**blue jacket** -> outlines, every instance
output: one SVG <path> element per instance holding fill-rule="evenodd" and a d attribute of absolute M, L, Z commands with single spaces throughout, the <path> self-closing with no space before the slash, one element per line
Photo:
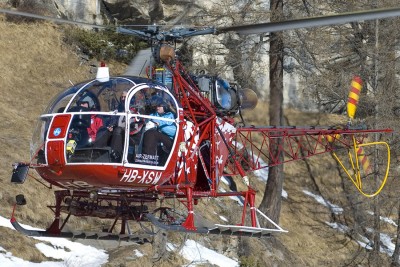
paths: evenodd
<path fill-rule="evenodd" d="M 158 127 L 161 132 L 169 136 L 171 139 L 174 138 L 174 137 L 176 133 L 176 125 L 175 123 L 171 121 L 161 120 L 152 119 L 152 121 L 158 124 Z M 150 116 L 154 116 L 158 117 L 171 119 L 175 119 L 173 113 L 169 112 L 167 112 L 161 115 L 159 113 L 155 112 L 155 113 L 150 114 Z"/>

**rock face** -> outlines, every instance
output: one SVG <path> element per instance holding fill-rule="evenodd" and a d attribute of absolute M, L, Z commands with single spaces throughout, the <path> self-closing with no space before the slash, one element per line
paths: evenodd
<path fill-rule="evenodd" d="M 68 19 L 76 20 L 96 24 L 102 24 L 102 19 L 100 11 L 101 1 L 97 0 L 80 1 L 66 0 L 54 0 L 54 4 L 57 8 L 60 14 L 62 14 Z"/>
<path fill-rule="evenodd" d="M 122 24 L 145 25 L 157 23 L 158 24 L 176 22 L 179 20 L 179 16 L 186 14 L 188 9 L 195 6 L 191 1 L 170 1 L 152 0 L 148 1 L 142 0 L 89 0 L 85 1 L 63 0 L 55 0 L 53 1 L 60 13 L 64 14 L 69 19 L 76 19 L 90 23 L 96 23 L 101 24 L 103 19 L 108 22 Z"/>
<path fill-rule="evenodd" d="M 153 1 L 148 1 L 140 0 L 136 1 L 122 0 L 109 0 L 107 1 L 102 1 L 102 10 L 104 14 L 110 22 L 122 22 L 123 24 L 130 23 L 140 25 L 145 25 L 150 23 L 149 6 Z"/>
<path fill-rule="evenodd" d="M 159 0 L 146 1 L 142 0 L 88 0 L 82 1 L 68 0 L 0 0 L 0 4 L 11 4 L 14 8 L 38 14 L 50 16 L 56 16 L 71 20 L 96 24 L 102 24 L 106 22 L 129 24 L 144 25 L 155 23 L 164 20 L 164 10 L 162 2 Z"/>
<path fill-rule="evenodd" d="M 141 0 L 106 0 L 101 2 L 101 12 L 111 21 L 117 21 L 123 24 L 145 25 L 152 24 L 176 24 L 181 23 L 182 18 L 190 12 L 196 12 L 198 5 L 194 4 L 195 1 L 187 0 L 180 1 L 170 0 L 166 1 L 156 0 L 151 0 L 147 1 Z"/>

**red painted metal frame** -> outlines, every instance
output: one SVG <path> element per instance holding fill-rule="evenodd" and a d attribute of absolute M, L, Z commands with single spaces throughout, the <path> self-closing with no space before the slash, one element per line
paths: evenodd
<path fill-rule="evenodd" d="M 362 144 L 369 134 L 382 133 L 391 133 L 392 129 L 376 129 L 372 130 L 360 129 L 334 129 L 319 127 L 291 127 L 242 127 L 237 129 L 235 140 L 231 147 L 235 152 L 235 160 L 244 163 L 247 167 L 245 172 L 248 172 L 293 161 L 307 158 L 313 156 L 345 148 L 349 148 L 354 145 L 352 137 L 354 136 L 357 143 Z M 241 175 L 235 164 L 228 165 L 231 172 L 225 175 Z M 278 152 L 270 150 L 277 139 L 282 140 L 278 147 Z M 281 162 L 280 155 L 284 156 Z"/>

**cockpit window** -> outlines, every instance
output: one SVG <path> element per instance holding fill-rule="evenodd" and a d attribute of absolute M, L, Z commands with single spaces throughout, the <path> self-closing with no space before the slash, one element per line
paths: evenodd
<path fill-rule="evenodd" d="M 119 87 L 114 87 L 115 84 L 97 83 L 88 84 L 73 98 L 67 111 L 72 113 L 67 136 L 65 150 L 68 163 L 85 163 L 89 162 L 104 163 L 125 163 L 159 166 L 164 166 L 169 158 L 177 138 L 177 114 L 178 104 L 169 92 L 165 89 L 157 86 L 149 87 L 140 84 L 135 88 L 132 84 L 126 83 L 123 87 L 119 81 Z"/>
<path fill-rule="evenodd" d="M 144 115 L 149 115 L 153 114 L 157 112 L 157 105 L 162 105 L 164 108 L 164 112 L 168 113 L 172 113 L 173 117 L 176 118 L 176 114 L 177 108 L 173 99 L 170 95 L 163 91 L 152 88 L 146 88 L 141 90 L 140 90 L 134 94 L 131 100 L 129 105 L 131 113 L 138 113 Z"/>
<path fill-rule="evenodd" d="M 70 105 L 68 111 L 72 112 L 75 111 L 76 107 L 79 107 L 83 105 L 87 106 L 89 111 L 94 111 L 107 112 L 116 110 L 123 111 L 124 100 L 120 97 L 124 94 L 122 93 L 127 91 L 134 86 L 133 82 L 127 79 L 120 78 L 116 78 L 104 83 L 102 83 L 95 81 L 89 84 L 84 88 L 75 97 Z"/>
<path fill-rule="evenodd" d="M 64 112 L 66 107 L 72 98 L 79 90 L 83 85 L 84 87 L 84 83 L 82 83 L 74 86 L 62 92 L 58 95 L 53 98 L 46 109 L 45 108 L 44 114 L 60 113 Z"/>
<path fill-rule="evenodd" d="M 124 145 L 125 115 L 104 115 L 93 113 L 78 113 L 73 115 L 68 132 L 66 149 L 67 161 L 70 163 L 92 162 L 101 163 L 109 163 L 111 162 L 120 163 L 122 159 Z"/>

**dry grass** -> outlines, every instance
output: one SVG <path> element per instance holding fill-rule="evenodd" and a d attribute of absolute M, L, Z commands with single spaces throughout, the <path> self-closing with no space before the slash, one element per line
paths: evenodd
<path fill-rule="evenodd" d="M 80 58 L 62 43 L 62 32 L 59 27 L 51 24 L 21 24 L 5 23 L 4 17 L 0 17 L 0 49 L 1 53 L 0 62 L 1 100 L 0 111 L 1 116 L 0 125 L 2 150 L 0 164 L 0 180 L 2 189 L 0 193 L 0 215 L 8 217 L 16 195 L 22 193 L 27 197 L 28 205 L 16 208 L 18 219 L 24 222 L 41 227 L 47 227 L 52 217 L 47 205 L 53 204 L 52 190 L 47 189 L 32 179 L 28 179 L 24 185 L 15 185 L 10 183 L 12 163 L 22 161 L 30 161 L 29 144 L 36 121 L 52 97 L 71 85 L 70 82 L 76 83 L 93 77 L 88 62 L 80 62 Z M 1 228 L 2 232 L 2 246 L 7 249 L 12 247 L 12 253 L 25 259 L 37 262 L 44 259 L 40 252 L 32 245 L 32 239 L 22 237 L 18 234 Z M 16 238 L 21 240 L 20 244 L 28 244 L 21 246 L 11 246 Z"/>
<path fill-rule="evenodd" d="M 46 206 L 53 203 L 52 190 L 45 188 L 30 178 L 24 185 L 14 185 L 10 184 L 11 166 L 12 162 L 29 160 L 29 142 L 36 119 L 45 107 L 52 96 L 69 86 L 70 82 L 76 82 L 93 77 L 88 63 L 81 64 L 79 57 L 68 47 L 63 44 L 62 32 L 59 27 L 51 24 L 18 24 L 6 23 L 0 16 L 0 49 L 1 53 L 0 64 L 1 97 L 0 113 L 2 117 L 0 121 L 0 136 L 2 151 L 0 155 L 0 177 L 1 181 L 0 202 L 0 214 L 7 217 L 11 210 L 15 195 L 22 193 L 27 197 L 28 205 L 17 209 L 17 217 L 25 223 L 43 227 L 47 226 L 52 215 Z M 285 181 L 284 188 L 288 193 L 289 197 L 283 201 L 280 225 L 290 233 L 278 235 L 270 240 L 262 240 L 246 238 L 241 243 L 237 237 L 169 234 L 169 242 L 179 245 L 187 238 L 194 239 L 200 243 L 212 247 L 232 258 L 239 258 L 240 252 L 247 251 L 247 256 L 240 259 L 251 266 L 339 266 L 349 262 L 356 253 L 360 253 L 360 247 L 343 235 L 325 225 L 331 218 L 329 211 L 304 194 L 301 190 L 314 187 L 304 162 L 285 164 Z M 152 262 L 152 248 L 150 244 L 141 246 L 135 245 L 117 248 L 110 251 L 110 261 L 106 266 L 180 266 L 188 263 L 174 253 L 156 264 Z M 309 162 L 320 187 L 338 203 L 344 197 L 336 171 L 326 172 L 332 168 L 332 159 L 328 156 L 312 158 Z M 41 261 L 45 258 L 34 246 L 34 241 L 13 231 L 0 227 L 1 237 L 0 245 L 15 255 L 31 261 Z M 221 200 L 202 200 L 195 209 L 210 221 L 221 222 L 218 215 L 235 218 L 234 210 L 239 208 L 228 199 Z M 287 123 L 291 125 L 332 125 L 339 122 L 344 122 L 345 118 L 312 113 L 303 115 L 289 109 L 286 111 Z M 268 105 L 260 102 L 255 111 L 251 112 L 245 111 L 244 116 L 249 124 L 268 125 Z M 261 200 L 265 186 L 262 182 L 255 180 L 254 185 L 260 192 L 257 197 L 257 205 Z M 85 221 L 74 221 L 81 228 L 90 228 L 99 221 L 91 220 L 89 224 Z M 115 73 L 121 73 L 124 66 L 110 64 Z M 134 249 L 139 249 L 146 257 L 134 258 Z M 241 181 L 237 181 L 239 186 L 243 186 Z M 20 246 L 13 246 L 16 242 Z"/>
<path fill-rule="evenodd" d="M 1 247 L 2 247 L 9 252 L 11 252 L 13 256 L 15 256 L 25 260 L 37 263 L 39 262 L 48 261 L 49 259 L 44 256 L 39 250 L 35 249 L 35 243 L 40 243 L 31 238 L 20 235 L 15 235 L 15 231 L 5 228 L 1 230 L 1 237 L 2 235 L 1 243 Z"/>

